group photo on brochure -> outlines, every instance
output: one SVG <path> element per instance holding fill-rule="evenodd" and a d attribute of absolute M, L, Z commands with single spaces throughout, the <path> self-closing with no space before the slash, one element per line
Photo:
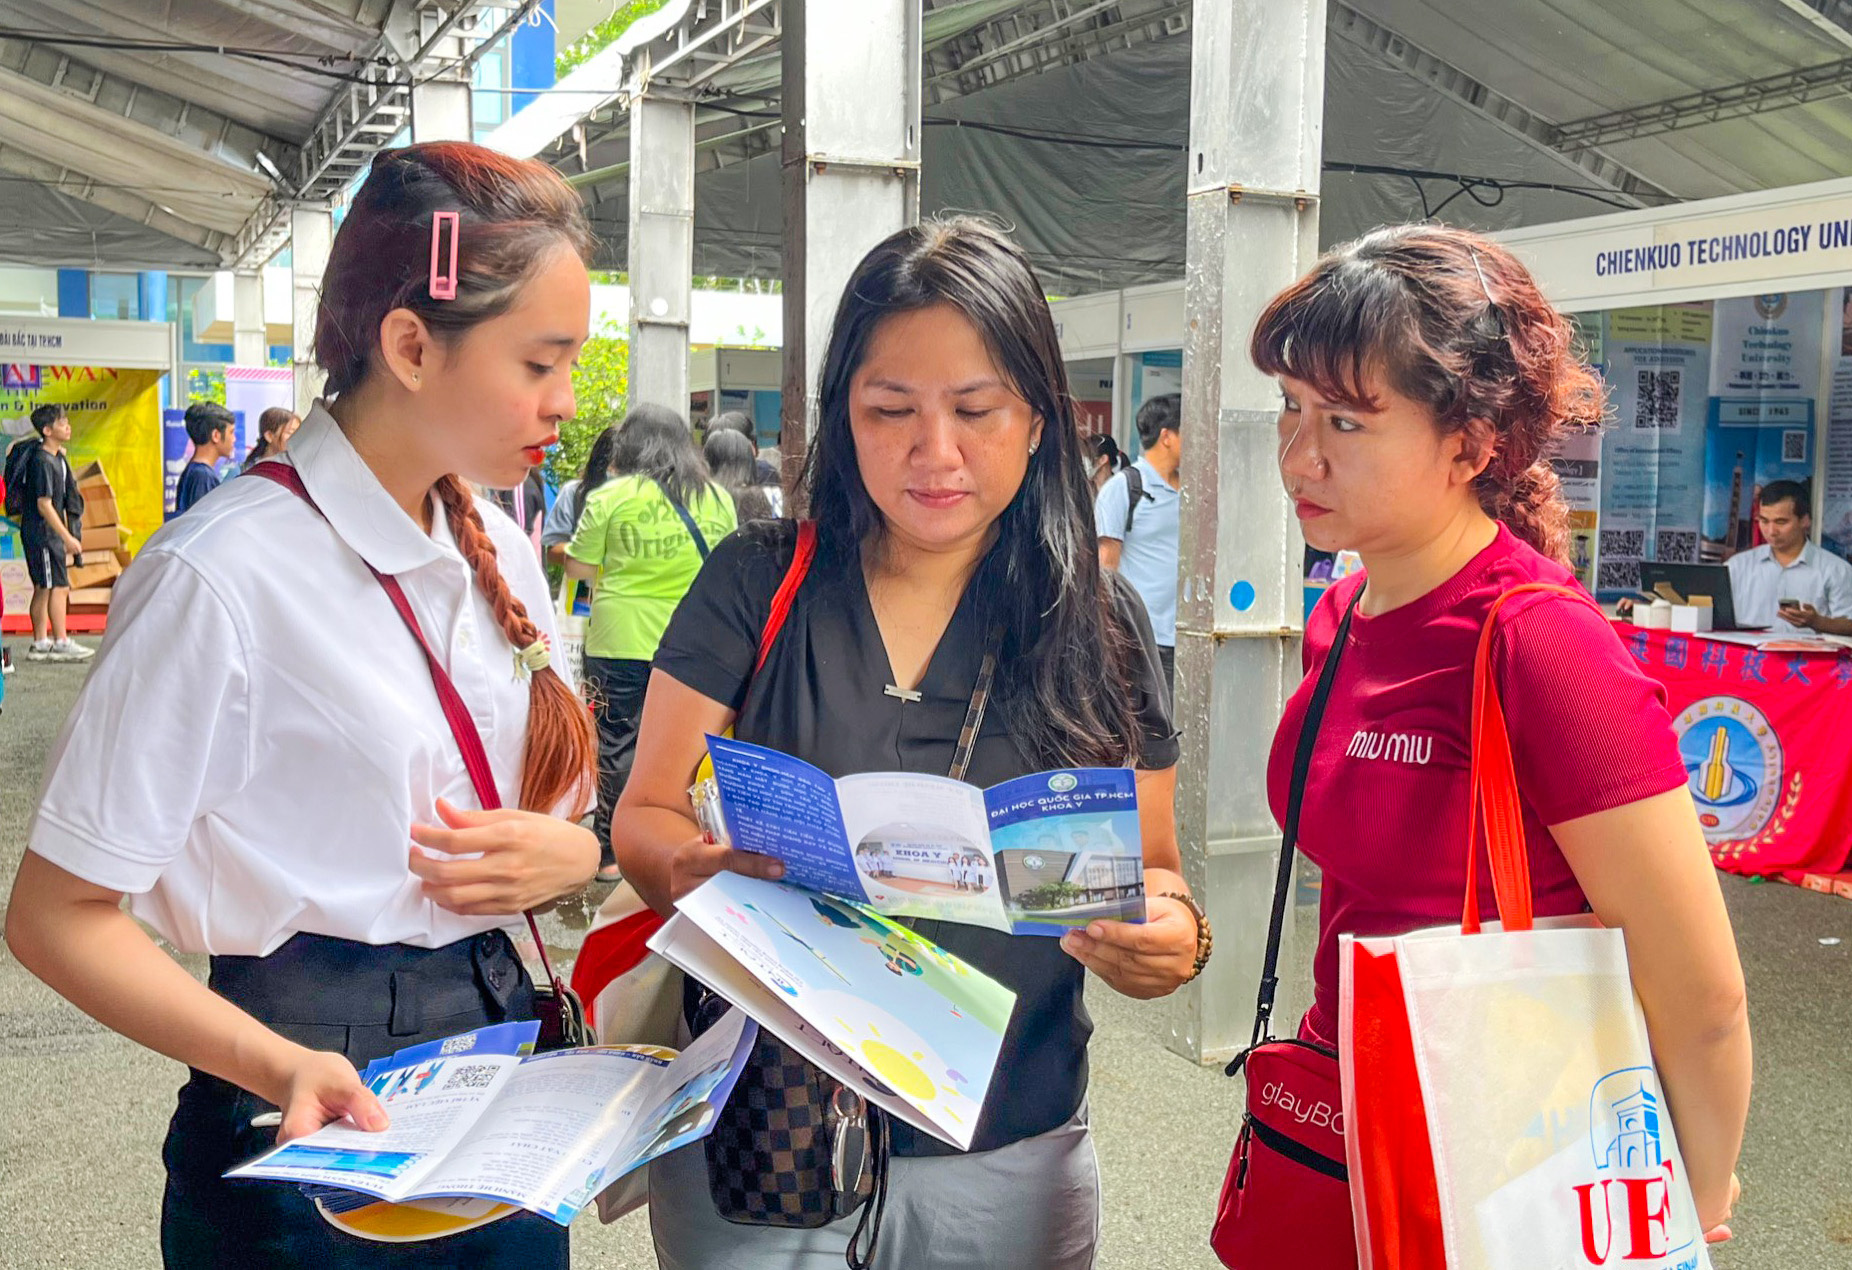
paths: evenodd
<path fill-rule="evenodd" d="M 1243 1042 L 1193 1116 L 1223 1130 L 1192 1225 L 1140 1234 L 1232 1270 L 1706 1270 L 1731 1231 L 1752 1068 L 1744 973 L 1693 791 L 1725 797 L 1721 759 L 1682 748 L 1664 690 L 1576 576 L 1577 541 L 1556 458 L 1610 409 L 1576 328 L 1506 245 L 1437 223 L 1384 226 L 1332 247 L 1267 302 L 1228 375 L 1268 385 L 1270 409 L 1195 418 L 1194 394 L 1154 392 L 1137 412 L 1134 456 L 1082 417 L 1037 259 L 996 220 L 932 216 L 880 239 L 833 294 L 802 467 L 775 472 L 732 422 L 635 401 L 550 504 L 537 474 L 576 412 L 574 366 L 592 338 L 593 232 L 581 194 L 546 163 L 450 140 L 378 151 L 337 224 L 316 301 L 313 352 L 326 383 L 312 410 L 275 421 L 256 457 L 149 537 L 114 587 L 105 641 L 53 746 L 6 912 L 6 946 L 24 968 L 102 1026 L 188 1068 L 160 1146 L 159 1256 L 166 1267 L 567 1267 L 575 1231 L 628 1218 L 664 1270 L 1085 1270 L 1102 1264 L 1103 1184 L 1090 1097 L 1091 1002 L 1123 996 L 1156 1033 L 1213 983 Z M 1182 730 L 1208 727 L 1208 587 L 1174 553 L 1190 455 L 1219 428 L 1249 428 L 1274 506 L 1325 564 L 1279 717 L 1243 721 L 1270 742 L 1263 780 L 1205 779 L 1279 828 L 1269 903 L 1233 929 L 1212 930 L 1206 895 L 1226 877 L 1225 844 L 1179 842 Z M 1289 915 L 1315 865 L 1310 971 L 1290 965 Z M 1132 1128 L 1155 1159 L 1179 1127 L 1141 1094 Z M 588 894 L 589 932 L 562 947 L 551 910 Z M 1242 971 L 1204 981 L 1218 942 Z"/>

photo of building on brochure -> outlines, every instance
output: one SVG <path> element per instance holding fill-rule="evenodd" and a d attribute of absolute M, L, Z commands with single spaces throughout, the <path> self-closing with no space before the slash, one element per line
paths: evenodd
<path fill-rule="evenodd" d="M 997 870 L 1007 911 L 1015 923 L 1080 928 L 1095 920 L 1143 921 L 1146 914 L 1142 846 L 1136 810 L 1102 814 L 1059 816 L 994 828 L 992 834 Z"/>

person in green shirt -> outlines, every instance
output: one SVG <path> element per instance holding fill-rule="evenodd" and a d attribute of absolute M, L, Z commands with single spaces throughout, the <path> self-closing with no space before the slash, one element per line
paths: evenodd
<path fill-rule="evenodd" d="M 618 428 L 611 466 L 616 475 L 587 497 L 565 556 L 568 577 L 595 581 L 583 666 L 599 730 L 598 802 L 594 825 L 603 854 L 599 878 L 614 881 L 618 873 L 609 831 L 612 810 L 628 776 L 651 663 L 672 614 L 694 580 L 710 548 L 738 527 L 732 496 L 711 479 L 687 423 L 671 409 L 647 404 L 632 408 Z"/>

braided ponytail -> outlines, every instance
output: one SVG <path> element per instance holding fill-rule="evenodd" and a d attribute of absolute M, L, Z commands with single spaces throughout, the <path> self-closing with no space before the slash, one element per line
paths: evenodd
<path fill-rule="evenodd" d="M 528 731 L 522 757 L 519 807 L 548 814 L 565 802 L 568 816 L 577 819 L 590 805 L 595 787 L 596 745 L 589 713 L 572 688 L 549 666 L 531 674 Z M 525 649 L 541 637 L 522 602 L 512 594 L 499 570 L 496 551 L 466 484 L 453 475 L 443 477 L 435 488 L 459 551 L 471 567 L 477 587 L 488 602 L 513 649 Z"/>

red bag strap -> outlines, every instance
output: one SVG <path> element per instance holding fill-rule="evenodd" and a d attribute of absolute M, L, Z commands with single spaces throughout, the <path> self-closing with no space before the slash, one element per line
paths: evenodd
<path fill-rule="evenodd" d="M 479 732 L 465 702 L 427 640 L 398 579 L 367 565 L 424 654 L 441 708 L 463 758 L 465 767 L 483 810 L 494 810 L 502 807 L 491 766 Z M 326 519 L 305 486 L 299 473 L 293 466 L 275 460 L 254 464 L 245 475 L 259 475 L 289 490 Z M 532 934 L 545 976 L 557 991 L 563 986 L 553 972 L 538 925 L 530 909 L 523 913 Z"/>
<path fill-rule="evenodd" d="M 1481 931 L 1477 885 L 1477 843 L 1480 818 L 1483 814 L 1495 905 L 1505 930 L 1531 930 L 1535 921 L 1522 807 L 1506 722 L 1490 661 L 1496 617 L 1506 602 L 1525 593 L 1554 592 L 1593 604 L 1585 592 L 1558 584 L 1528 583 L 1508 589 L 1494 602 L 1484 622 L 1475 653 L 1471 721 L 1470 788 L 1466 843 L 1466 882 L 1462 929 L 1468 935 Z"/>
<path fill-rule="evenodd" d="M 754 678 L 764 666 L 788 617 L 797 592 L 807 575 L 817 549 L 817 528 L 814 520 L 802 520 L 797 523 L 797 534 L 793 558 L 781 583 L 773 598 L 770 611 L 761 635 L 753 672 Z"/>

